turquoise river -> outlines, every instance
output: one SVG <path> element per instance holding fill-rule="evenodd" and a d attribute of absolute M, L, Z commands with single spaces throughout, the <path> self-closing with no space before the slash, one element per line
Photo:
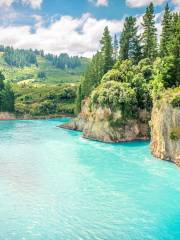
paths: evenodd
<path fill-rule="evenodd" d="M 83 139 L 81 133 L 55 127 L 69 119 L 55 119 L 57 120 L 17 121 L 0 121 L 0 240 L 180 240 L 180 170 L 174 164 L 156 159 L 151 156 L 149 148 L 149 142 L 138 142 L 118 144 L 106 144 Z"/>

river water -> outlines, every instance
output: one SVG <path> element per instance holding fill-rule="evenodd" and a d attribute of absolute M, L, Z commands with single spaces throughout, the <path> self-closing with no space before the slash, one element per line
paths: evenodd
<path fill-rule="evenodd" d="M 118 144 L 106 144 L 87 140 L 82 138 L 81 133 L 55 127 L 68 119 L 57 119 L 55 120 L 20 121 L 0 121 L 0 240 L 176 240 L 180 239 L 180 171 L 174 164 L 156 159 L 151 156 L 149 149 L 149 142 L 138 142 Z"/>

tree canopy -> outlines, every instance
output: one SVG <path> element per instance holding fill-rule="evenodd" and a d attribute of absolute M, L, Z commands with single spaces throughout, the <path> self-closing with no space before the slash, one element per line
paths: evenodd
<path fill-rule="evenodd" d="M 180 85 L 180 15 L 177 13 L 172 13 L 168 5 L 166 5 L 162 22 L 162 30 L 159 49 L 158 50 L 157 34 L 157 30 L 155 26 L 155 19 L 153 2 L 146 9 L 146 11 L 143 17 L 142 30 L 142 34 L 138 35 L 138 28 L 136 24 L 136 17 L 126 17 L 123 30 L 120 36 L 119 47 L 116 34 L 113 43 L 108 27 L 105 28 L 101 42 L 101 49 L 93 58 L 91 63 L 84 77 L 81 82 L 78 93 L 78 102 L 79 110 L 80 112 L 81 102 L 85 97 L 90 97 L 91 105 L 112 108 L 115 112 L 118 108 L 125 115 L 133 116 L 132 110 L 135 113 L 139 109 L 144 109 L 150 112 L 152 107 L 154 98 L 159 98 L 166 88 L 173 88 Z M 117 49 L 119 49 L 119 54 L 117 54 Z"/>

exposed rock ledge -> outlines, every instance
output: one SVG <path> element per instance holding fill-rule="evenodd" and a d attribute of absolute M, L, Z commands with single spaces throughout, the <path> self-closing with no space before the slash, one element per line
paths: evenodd
<path fill-rule="evenodd" d="M 0 120 L 15 120 L 16 118 L 14 114 L 13 113 L 5 112 L 0 112 Z"/>
<path fill-rule="evenodd" d="M 172 132 L 178 130 L 179 132 L 180 126 L 180 108 L 173 108 L 171 104 L 166 101 L 166 99 L 162 99 L 161 101 L 154 104 L 154 107 L 152 113 L 151 125 L 152 139 L 151 147 L 152 153 L 155 157 L 157 157 L 161 159 L 167 160 L 175 162 L 179 167 L 180 165 L 180 139 L 175 137 L 173 138 L 172 134 L 177 134 Z"/>
<path fill-rule="evenodd" d="M 114 142 L 121 142 L 137 140 L 148 140 L 148 135 L 149 129 L 148 124 L 149 114 L 145 111 L 141 111 L 139 114 L 139 118 L 137 121 L 136 119 L 128 120 L 122 123 L 122 119 L 120 111 L 114 113 L 108 108 L 100 108 L 102 107 L 93 108 L 90 112 L 88 100 L 84 101 L 81 113 L 74 119 L 70 122 L 62 125 L 59 127 L 74 130 L 82 131 L 84 137 L 95 140 L 109 143 Z"/>

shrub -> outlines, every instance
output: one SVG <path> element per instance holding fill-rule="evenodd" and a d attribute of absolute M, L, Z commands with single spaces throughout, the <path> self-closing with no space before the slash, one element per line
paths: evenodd
<path fill-rule="evenodd" d="M 56 106 L 57 108 L 56 104 L 51 101 L 46 101 L 42 102 L 42 103 L 38 105 L 37 110 L 37 115 L 47 115 L 56 113 Z"/>
<path fill-rule="evenodd" d="M 170 134 L 170 138 L 171 140 L 175 140 L 175 141 L 180 139 L 180 126 L 177 127 L 173 128 L 172 127 Z"/>
<path fill-rule="evenodd" d="M 122 81 L 122 79 L 123 81 L 122 76 L 120 71 L 116 69 L 113 69 L 109 71 L 103 76 L 102 81 L 103 82 L 115 80 L 113 81 Z"/>
<path fill-rule="evenodd" d="M 114 66 L 114 70 L 119 71 L 119 75 L 118 79 L 120 79 L 120 81 L 130 83 L 134 75 L 135 67 L 132 62 L 131 60 L 126 60 L 122 61 L 118 61 Z"/>
<path fill-rule="evenodd" d="M 74 114 L 75 106 L 75 104 L 72 104 L 64 103 L 62 104 L 58 104 L 57 109 L 57 114 L 61 113 L 64 114 L 68 114 L 66 113 L 70 114 Z"/>
<path fill-rule="evenodd" d="M 141 73 L 139 73 L 135 75 L 132 80 L 131 87 L 135 90 L 137 99 L 138 105 L 139 108 L 144 109 L 150 110 L 152 107 L 152 101 L 150 93 L 150 84 L 146 82 L 146 79 L 145 79 L 143 74 Z"/>
<path fill-rule="evenodd" d="M 137 105 L 136 95 L 134 89 L 133 89 L 126 83 L 122 83 L 114 81 L 108 81 L 110 82 L 103 83 L 100 85 L 92 92 L 91 97 L 92 105 L 99 105 L 103 107 L 107 107 L 114 111 L 119 110 L 121 110 L 124 117 L 132 117 L 136 111 Z"/>
<path fill-rule="evenodd" d="M 138 65 L 137 68 L 138 72 L 136 73 L 141 72 L 146 80 L 150 80 L 151 79 L 153 70 L 152 69 L 152 65 L 149 59 L 146 58 L 146 59 L 141 60 Z"/>
<path fill-rule="evenodd" d="M 180 95 L 176 95 L 176 97 L 175 95 L 171 102 L 171 105 L 174 107 L 172 108 L 176 108 L 180 107 Z"/>
<path fill-rule="evenodd" d="M 40 79 L 45 79 L 46 77 L 46 76 L 45 72 L 41 72 L 43 71 L 39 72 L 38 71 L 37 77 Z"/>

